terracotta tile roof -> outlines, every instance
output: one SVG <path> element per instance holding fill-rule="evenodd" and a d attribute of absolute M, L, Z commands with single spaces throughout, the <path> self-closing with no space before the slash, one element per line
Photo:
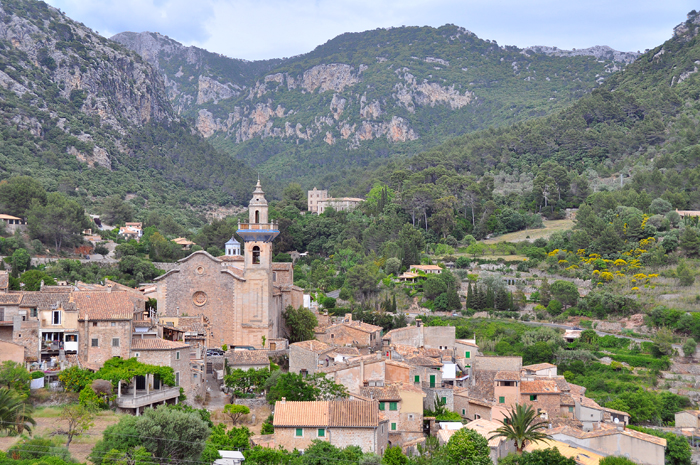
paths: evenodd
<path fill-rule="evenodd" d="M 41 292 L 46 293 L 69 293 L 73 291 L 74 290 L 73 286 L 61 286 L 57 285 L 53 286 L 47 286 L 49 285 L 41 287 Z"/>
<path fill-rule="evenodd" d="M 291 262 L 274 262 L 273 261 L 272 266 L 273 271 L 287 271 L 292 269 L 293 265 Z"/>
<path fill-rule="evenodd" d="M 416 366 L 431 367 L 441 367 L 443 366 L 442 362 L 432 358 L 422 356 L 418 356 L 410 357 L 405 359 L 405 362 L 410 365 Z"/>
<path fill-rule="evenodd" d="M 524 370 L 533 371 L 537 371 L 546 369 L 557 368 L 557 365 L 555 365 L 548 363 L 538 363 L 540 364 L 535 364 L 524 366 L 521 368 Z"/>
<path fill-rule="evenodd" d="M 638 439 L 665 447 L 667 442 L 666 439 L 632 430 L 627 428 L 620 430 L 615 426 L 611 426 L 602 424 L 599 429 L 587 432 L 567 426 L 556 428 L 548 431 L 548 434 L 552 435 L 557 434 L 574 437 L 580 439 L 588 439 L 598 437 L 610 436 L 619 434 Z"/>
<path fill-rule="evenodd" d="M 380 421 L 377 402 L 351 401 L 279 402 L 275 402 L 273 426 L 278 427 L 358 427 L 373 428 L 378 426 Z"/>
<path fill-rule="evenodd" d="M 0 305 L 19 305 L 23 297 L 23 293 L 0 293 Z M 0 284 L 0 288 L 2 287 Z M 1 280 L 1 275 L 0 278 Z"/>
<path fill-rule="evenodd" d="M 364 387 L 360 389 L 360 394 L 365 397 L 379 401 L 400 401 L 401 399 L 397 386 L 389 385 L 384 387 Z"/>
<path fill-rule="evenodd" d="M 575 397 L 580 396 L 584 396 L 586 391 L 586 388 L 582 386 L 571 383 L 568 383 L 571 395 Z"/>
<path fill-rule="evenodd" d="M 5 220 L 21 220 L 21 218 L 5 214 L 0 214 L 0 219 Z"/>
<path fill-rule="evenodd" d="M 308 340 L 291 344 L 290 347 L 295 347 L 299 348 L 319 354 L 323 353 L 332 348 L 328 345 L 320 341 L 316 340 Z"/>
<path fill-rule="evenodd" d="M 225 255 L 217 257 L 218 259 L 224 262 L 241 262 L 246 261 L 244 257 L 240 255 L 236 255 L 228 256 Z"/>
<path fill-rule="evenodd" d="M 409 356 L 417 355 L 421 355 L 423 351 L 422 349 L 413 346 L 400 344 L 391 344 L 390 349 L 393 350 L 404 357 Z"/>
<path fill-rule="evenodd" d="M 270 362 L 266 352 L 261 350 L 230 350 L 226 352 L 225 356 L 230 366 L 249 365 L 262 365 L 269 366 Z"/>
<path fill-rule="evenodd" d="M 92 320 L 129 320 L 133 319 L 135 307 L 127 292 L 116 291 L 110 292 L 95 291 L 93 292 L 75 292 L 72 294 L 79 312 L 79 320 L 91 319 Z"/>
<path fill-rule="evenodd" d="M 689 414 L 697 417 L 700 418 L 700 410 L 686 410 L 684 411 L 678 412 L 678 414 Z"/>
<path fill-rule="evenodd" d="M 494 380 L 501 381 L 520 381 L 520 374 L 519 372 L 511 371 L 498 371 L 495 376 Z"/>
<path fill-rule="evenodd" d="M 497 373 L 493 371 L 476 371 L 474 374 L 474 385 L 468 387 L 468 392 L 471 397 L 481 399 L 487 399 L 489 400 L 494 399 L 494 381 Z"/>
<path fill-rule="evenodd" d="M 627 416 L 628 416 L 629 418 L 630 414 L 626 412 L 608 408 L 606 407 L 602 407 L 602 410 L 605 412 L 613 414 Z"/>
<path fill-rule="evenodd" d="M 521 383 L 520 390 L 521 394 L 560 394 L 556 381 L 552 379 L 537 379 L 539 380 L 529 381 L 523 380 Z"/>
<path fill-rule="evenodd" d="M 436 270 L 442 271 L 442 267 L 435 265 L 412 265 L 411 264 L 410 269 L 415 269 L 425 271 L 431 270 L 432 271 L 438 271 Z"/>
<path fill-rule="evenodd" d="M 474 342 L 462 339 L 456 339 L 455 342 L 464 345 L 466 345 L 478 348 L 480 347 L 475 343 Z"/>
<path fill-rule="evenodd" d="M 385 360 L 385 363 L 389 365 L 395 366 L 398 367 L 411 369 L 411 366 L 405 363 L 394 360 Z"/>
<path fill-rule="evenodd" d="M 194 316 L 192 317 L 179 317 L 178 320 L 177 329 L 187 332 L 194 333 L 206 333 L 206 329 L 202 322 L 202 319 L 198 316 Z"/>
<path fill-rule="evenodd" d="M 132 340 L 131 350 L 169 350 L 190 348 L 190 346 L 182 342 L 177 341 L 173 341 L 157 338 L 144 339 L 136 338 Z"/>
<path fill-rule="evenodd" d="M 563 405 L 570 406 L 574 406 L 575 402 L 573 398 L 570 394 L 565 394 L 563 393 L 560 398 L 560 404 Z"/>
<path fill-rule="evenodd" d="M 377 331 L 382 331 L 382 327 L 370 324 L 360 321 L 353 321 L 349 322 L 344 322 L 337 325 L 334 325 L 327 329 L 331 330 L 334 326 L 342 326 L 353 329 L 368 333 L 379 332 Z"/>
<path fill-rule="evenodd" d="M 36 308 L 39 310 L 50 310 L 60 304 L 65 310 L 75 310 L 74 304 L 71 300 L 71 294 L 62 292 L 58 293 L 38 291 L 28 291 L 23 293 L 23 297 L 19 306 L 23 308 Z"/>
<path fill-rule="evenodd" d="M 502 426 L 502 424 L 498 422 L 482 419 L 478 419 L 468 423 L 463 427 L 474 430 L 488 440 L 489 447 L 497 447 L 503 442 L 507 440 L 505 438 L 499 437 L 489 439 L 492 435 L 495 430 Z"/>
<path fill-rule="evenodd" d="M 570 386 L 563 376 L 558 377 L 554 378 L 560 391 L 565 392 L 569 392 L 570 390 Z"/>
<path fill-rule="evenodd" d="M 541 450 L 549 448 L 556 448 L 564 456 L 568 458 L 573 458 L 578 465 L 597 465 L 604 457 L 604 456 L 579 447 L 550 439 L 550 440 L 532 443 L 528 443 L 524 450 L 531 453 L 536 450 Z"/>
<path fill-rule="evenodd" d="M 468 392 L 464 391 L 454 392 L 454 396 L 462 397 L 466 399 L 471 403 L 489 408 L 494 406 L 494 402 L 484 399 L 474 397 L 470 396 Z"/>

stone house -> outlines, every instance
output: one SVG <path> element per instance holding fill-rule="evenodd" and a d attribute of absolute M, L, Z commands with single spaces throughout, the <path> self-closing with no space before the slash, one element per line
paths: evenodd
<path fill-rule="evenodd" d="M 475 420 L 482 419 L 494 421 L 499 421 L 506 417 L 508 410 L 505 406 L 489 400 L 470 396 L 466 390 L 455 390 L 453 395 L 454 399 L 454 411 L 458 413 L 466 420 Z"/>
<path fill-rule="evenodd" d="M 541 378 L 533 380 L 520 380 L 520 404 L 525 405 L 530 405 L 543 419 L 547 420 L 553 418 L 559 417 L 561 413 L 561 393 L 555 380 L 548 378 Z"/>
<path fill-rule="evenodd" d="M 224 355 L 227 360 L 227 365 L 232 370 L 240 369 L 246 371 L 251 368 L 258 370 L 269 370 L 270 366 L 270 362 L 266 351 L 258 350 L 229 350 Z"/>
<path fill-rule="evenodd" d="M 570 383 L 569 384 L 570 390 L 569 394 L 573 400 L 574 404 L 574 418 L 582 423 L 582 427 L 584 431 L 590 431 L 599 427 L 604 424 L 625 425 L 629 424 L 629 414 L 626 412 L 619 411 L 601 406 L 592 399 L 585 397 L 586 388 Z"/>
<path fill-rule="evenodd" d="M 543 377 L 557 377 L 557 366 L 549 363 L 542 363 L 538 364 L 524 366 L 522 368 L 522 372 L 523 378 L 536 376 Z"/>
<path fill-rule="evenodd" d="M 675 426 L 678 428 L 700 428 L 700 410 L 685 410 L 687 411 L 682 411 L 675 414 Z"/>
<path fill-rule="evenodd" d="M 301 342 L 290 344 L 289 363 L 289 372 L 294 373 L 308 375 L 312 375 L 319 371 L 320 367 L 330 366 L 330 358 L 324 355 L 332 349 L 329 345 L 317 340 L 308 340 Z"/>
<path fill-rule="evenodd" d="M 101 367 L 105 361 L 113 357 L 130 358 L 131 354 L 132 326 L 135 310 L 135 306 L 127 293 L 118 291 L 112 292 L 98 291 L 94 292 L 73 292 L 73 298 L 78 311 L 78 333 L 79 357 L 89 367 Z"/>
<path fill-rule="evenodd" d="M 603 455 L 623 456 L 638 464 L 647 465 L 664 465 L 665 458 L 666 439 L 627 429 L 621 426 L 606 426 L 596 430 L 587 432 L 582 430 L 565 426 L 552 429 L 547 432 L 553 439 L 575 445 L 598 452 Z"/>
<path fill-rule="evenodd" d="M 12 361 L 20 364 L 24 363 L 25 356 L 24 347 L 21 345 L 8 341 L 0 340 L 0 363 L 7 361 Z"/>
<path fill-rule="evenodd" d="M 325 329 L 324 333 L 317 336 L 318 339 L 328 344 L 338 346 L 351 346 L 361 348 L 365 348 L 369 347 L 377 349 L 381 348 L 382 344 L 382 328 L 378 326 L 373 325 L 359 321 L 352 321 L 352 314 L 348 314 L 342 323 L 330 326 Z"/>
<path fill-rule="evenodd" d="M 438 360 L 433 358 L 422 356 L 412 356 L 404 359 L 404 363 L 412 367 L 411 368 L 409 375 L 411 381 L 419 386 L 432 387 L 438 387 L 442 386 L 442 371 L 441 371 L 443 364 Z"/>
<path fill-rule="evenodd" d="M 337 211 L 351 211 L 355 209 L 364 199 L 360 198 L 343 197 L 339 198 L 329 198 L 321 199 L 317 201 L 317 213 L 320 214 L 324 213 L 327 208 L 332 208 Z"/>
<path fill-rule="evenodd" d="M 371 452 L 382 455 L 387 448 L 389 431 L 389 421 L 379 410 L 378 402 L 347 401 L 287 402 L 283 400 L 275 403 L 273 425 L 275 429 L 275 444 L 291 451 L 295 449 L 302 451 L 309 447 L 314 440 L 327 441 L 339 448 L 355 445 L 361 447 L 364 453 Z"/>
<path fill-rule="evenodd" d="M 383 387 L 363 387 L 360 391 L 360 395 L 369 400 L 379 402 L 379 410 L 385 414 L 389 422 L 389 443 L 394 446 L 423 437 L 423 399 L 426 395 L 421 389 L 406 383 L 387 384 Z"/>
<path fill-rule="evenodd" d="M 287 306 L 300 307 L 303 303 L 303 290 L 293 285 L 293 268 L 291 263 L 272 263 L 272 242 L 280 232 L 276 223 L 268 221 L 268 204 L 259 182 L 249 204 L 249 222 L 240 223 L 237 233 L 244 241 L 244 255 L 237 255 L 232 246 L 226 245 L 227 255 L 216 258 L 203 251 L 197 251 L 178 262 L 178 267 L 155 279 L 156 287 L 155 296 L 159 303 L 159 316 L 176 317 L 187 315 L 204 315 L 209 321 L 212 336 L 210 342 L 212 346 L 251 346 L 262 349 L 263 340 L 272 340 L 285 336 L 285 329 L 282 314 Z"/>
<path fill-rule="evenodd" d="M 386 362 L 377 354 L 351 359 L 346 362 L 333 364 L 322 368 L 319 371 L 325 374 L 326 377 L 333 380 L 336 384 L 342 384 L 350 392 L 358 392 L 362 387 L 369 386 L 383 386 L 387 383 L 393 380 L 387 379 Z"/>
<path fill-rule="evenodd" d="M 5 229 L 8 233 L 13 233 L 17 230 L 25 230 L 27 227 L 27 223 L 24 219 L 10 215 L 4 214 L 0 214 L 0 222 L 4 223 Z"/>
<path fill-rule="evenodd" d="M 411 265 L 408 271 L 415 272 L 422 272 L 428 274 L 442 274 L 442 267 L 435 265 Z"/>
<path fill-rule="evenodd" d="M 439 349 L 453 349 L 456 347 L 455 340 L 455 332 L 456 330 L 454 326 L 440 326 L 426 327 L 418 320 L 416 320 L 417 325 L 392 330 L 386 333 L 383 338 L 383 346 L 387 348 L 393 345 L 402 345 L 416 348 Z"/>
<path fill-rule="evenodd" d="M 520 385 L 520 373 L 515 371 L 498 371 L 495 376 L 494 381 L 494 397 L 497 403 L 511 409 L 521 400 Z"/>
<path fill-rule="evenodd" d="M 159 338 L 150 339 L 133 339 L 131 347 L 131 352 L 128 358 L 135 357 L 139 362 L 159 366 L 168 366 L 174 369 L 175 385 L 183 388 L 187 397 L 204 396 L 204 373 L 201 368 L 192 370 L 190 356 L 190 347 L 183 342 L 171 341 Z"/>
<path fill-rule="evenodd" d="M 454 343 L 455 347 L 455 358 L 464 358 L 466 363 L 470 365 L 472 359 L 480 354 L 478 345 L 472 340 L 456 339 Z"/>
<path fill-rule="evenodd" d="M 314 186 L 313 190 L 309 190 L 307 194 L 307 201 L 308 211 L 314 213 L 319 213 L 318 209 L 318 205 L 319 201 L 324 200 L 328 198 L 328 194 L 327 190 L 319 190 Z"/>

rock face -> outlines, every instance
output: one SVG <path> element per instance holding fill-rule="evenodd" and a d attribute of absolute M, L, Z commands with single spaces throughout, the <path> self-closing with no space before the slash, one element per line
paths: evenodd
<path fill-rule="evenodd" d="M 169 97 L 177 113 L 194 119 L 197 131 L 204 137 L 226 140 L 220 146 L 235 156 L 244 151 L 252 164 L 264 163 L 266 155 L 245 149 L 255 140 L 274 148 L 274 152 L 292 151 L 302 158 L 308 153 L 333 147 L 336 155 L 339 150 L 371 150 L 375 147 L 418 141 L 414 146 L 425 148 L 444 141 L 445 137 L 553 111 L 601 84 L 607 73 L 616 72 L 638 54 L 618 52 L 607 47 L 594 47 L 585 50 L 565 51 L 550 47 L 515 48 L 498 46 L 495 42 L 480 39 L 465 29 L 449 25 L 438 28 L 400 28 L 341 35 L 307 54 L 285 59 L 254 62 L 232 59 L 193 47 L 186 47 L 163 35 L 147 32 L 118 34 L 111 39 L 140 54 L 163 74 Z M 324 161 L 326 169 L 331 164 L 346 165 L 346 157 L 334 155 Z M 503 113 L 502 109 L 512 104 L 513 93 L 523 105 Z"/>

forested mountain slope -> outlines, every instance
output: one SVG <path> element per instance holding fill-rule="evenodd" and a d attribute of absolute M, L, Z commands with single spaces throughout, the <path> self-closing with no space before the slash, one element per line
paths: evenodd
<path fill-rule="evenodd" d="M 88 207 L 108 195 L 129 196 L 135 204 L 156 208 L 160 205 L 241 203 L 247 200 L 254 175 L 245 165 L 219 153 L 197 134 L 187 122 L 177 115 L 168 99 L 161 75 L 137 54 L 75 22 L 45 3 L 32 0 L 1 0 L 0 6 L 0 180 L 19 174 L 35 177 L 50 191 L 57 190 L 78 198 Z"/>
<path fill-rule="evenodd" d="M 375 160 L 417 153 L 457 135 L 492 126 L 499 126 L 551 113 L 586 95 L 637 56 L 603 47 L 568 52 L 549 47 L 500 47 L 495 41 L 483 40 L 461 27 L 447 25 L 439 28 L 405 27 L 344 34 L 306 54 L 286 59 L 257 62 L 230 59 L 192 47 L 185 47 L 157 33 L 121 33 L 112 38 L 137 52 L 163 72 L 170 100 L 181 115 L 196 119 L 196 128 L 216 146 L 259 167 L 261 171 L 279 179 L 294 179 L 306 184 L 329 184 L 342 168 L 367 165 Z"/>
<path fill-rule="evenodd" d="M 671 39 L 641 56 L 624 70 L 609 77 L 600 87 L 571 106 L 550 116 L 516 124 L 505 128 L 487 130 L 459 137 L 402 163 L 396 163 L 377 169 L 374 179 L 389 179 L 392 171 L 396 171 L 393 179 L 420 178 L 424 184 L 436 184 L 441 177 L 440 173 L 480 176 L 486 173 L 515 177 L 529 176 L 534 195 L 540 203 L 544 196 L 557 190 L 553 173 L 539 169 L 544 162 L 556 163 L 575 176 L 584 174 L 608 176 L 621 173 L 626 177 L 633 176 L 631 185 L 640 190 L 647 190 L 652 197 L 663 195 L 677 208 L 700 208 L 700 195 L 697 190 L 700 132 L 698 121 L 700 117 L 700 79 L 697 73 L 700 62 L 699 15 L 694 11 L 688 15 L 688 20 L 675 28 Z M 339 183 L 365 190 L 374 180 L 365 173 L 350 173 L 346 180 L 338 179 Z"/>

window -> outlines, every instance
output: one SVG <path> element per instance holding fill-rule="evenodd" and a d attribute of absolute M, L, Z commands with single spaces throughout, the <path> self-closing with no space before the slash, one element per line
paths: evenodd
<path fill-rule="evenodd" d="M 33 317 L 37 317 L 38 315 L 38 313 L 37 308 L 31 308 L 30 311 L 30 316 Z"/>
<path fill-rule="evenodd" d="M 414 378 L 414 383 L 420 383 L 420 377 L 419 375 L 415 375 Z"/>
<path fill-rule="evenodd" d="M 99 324 L 95 321 L 93 321 L 92 324 L 93 327 L 97 327 L 98 325 Z"/>
<path fill-rule="evenodd" d="M 319 428 L 318 431 L 318 437 L 325 437 L 325 429 L 321 428 Z"/>
<path fill-rule="evenodd" d="M 180 351 L 176 351 L 176 360 L 180 360 Z"/>
<path fill-rule="evenodd" d="M 396 423 L 391 423 L 391 431 L 396 431 L 397 428 Z"/>
<path fill-rule="evenodd" d="M 260 264 L 260 249 L 258 246 L 254 246 L 252 250 L 253 252 L 252 263 L 255 264 Z"/>
<path fill-rule="evenodd" d="M 258 210 L 256 210 L 255 213 L 255 223 L 260 223 L 260 215 Z"/>
<path fill-rule="evenodd" d="M 295 435 L 297 437 L 303 437 L 303 428 L 296 428 Z"/>
<path fill-rule="evenodd" d="M 111 326 L 113 327 L 116 326 L 116 322 L 111 322 Z"/>
<path fill-rule="evenodd" d="M 273 282 L 276 282 L 277 280 L 277 273 L 275 272 L 273 272 Z"/>
<path fill-rule="evenodd" d="M 470 357 L 470 351 L 466 351 L 465 354 L 465 358 L 469 359 Z"/>
<path fill-rule="evenodd" d="M 61 323 L 61 311 L 57 310 L 52 312 L 52 324 L 55 325 L 60 325 Z"/>
<path fill-rule="evenodd" d="M 462 415 L 466 415 L 466 409 L 462 409 Z"/>
<path fill-rule="evenodd" d="M 398 403 L 396 402 L 390 402 L 389 410 L 391 411 L 395 411 L 398 410 Z"/>
<path fill-rule="evenodd" d="M 533 394 L 532 393 L 529 397 L 530 401 L 537 401 L 537 395 Z"/>
<path fill-rule="evenodd" d="M 180 374 L 181 373 L 177 372 L 175 374 L 175 385 L 178 386 L 180 385 Z"/>
<path fill-rule="evenodd" d="M 442 397 L 441 400 L 442 403 L 446 405 L 447 401 L 446 397 Z"/>
<path fill-rule="evenodd" d="M 479 414 L 475 414 L 474 417 L 475 420 L 481 419 L 481 416 Z"/>
<path fill-rule="evenodd" d="M 505 397 L 501 396 L 499 398 L 499 403 L 501 404 L 505 403 Z"/>
<path fill-rule="evenodd" d="M 197 380 L 195 379 L 197 379 L 197 375 L 195 372 L 193 375 L 193 379 Z"/>
<path fill-rule="evenodd" d="M 379 410 L 384 411 L 385 409 L 385 403 L 383 402 L 379 402 Z"/>
<path fill-rule="evenodd" d="M 120 346 L 120 342 L 119 338 L 112 338 L 112 347 L 118 347 Z"/>
<path fill-rule="evenodd" d="M 93 338 L 91 341 L 91 347 L 99 347 L 99 342 L 98 338 Z"/>
<path fill-rule="evenodd" d="M 570 406 L 568 408 L 569 413 L 573 413 L 574 409 L 574 407 Z"/>

